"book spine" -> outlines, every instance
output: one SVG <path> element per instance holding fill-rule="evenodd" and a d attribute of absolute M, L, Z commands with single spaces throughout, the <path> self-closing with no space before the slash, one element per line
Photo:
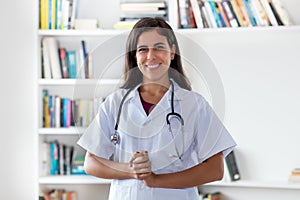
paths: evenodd
<path fill-rule="evenodd" d="M 60 116 L 61 110 L 61 98 L 59 96 L 55 96 L 55 126 L 56 128 L 60 128 L 61 122 L 61 117 L 60 119 L 61 114 Z"/>
<path fill-rule="evenodd" d="M 213 28 L 217 28 L 218 26 L 214 16 L 213 12 L 211 8 L 211 6 L 209 2 L 205 1 L 204 4 L 206 10 L 211 24 L 212 29 Z"/>
<path fill-rule="evenodd" d="M 239 24 L 241 27 L 245 27 L 246 26 L 246 22 L 245 22 L 239 6 L 238 5 L 237 1 L 235 0 L 231 0 L 230 2 L 232 6 L 234 12 Z"/>
<path fill-rule="evenodd" d="M 216 21 L 217 27 L 218 28 L 222 27 L 222 23 L 220 19 L 219 15 L 217 11 L 215 2 L 211 1 L 209 1 L 210 6 L 212 11 L 214 20 Z"/>
<path fill-rule="evenodd" d="M 271 25 L 271 24 L 267 15 L 263 6 L 260 1 L 261 0 L 252 0 L 253 5 L 255 6 L 258 12 L 259 17 L 260 15 L 261 22 L 261 26 L 267 26 Z"/>
<path fill-rule="evenodd" d="M 239 25 L 236 18 L 235 18 L 234 14 L 231 9 L 229 5 L 229 2 L 227 0 L 223 0 L 222 4 L 225 12 L 227 16 L 231 27 L 238 27 Z"/>
<path fill-rule="evenodd" d="M 254 6 L 254 1 L 252 0 L 248 0 L 246 1 L 251 12 L 254 18 L 257 25 L 258 26 L 262 26 L 262 20 L 259 14 L 259 12 L 255 5 Z"/>
<path fill-rule="evenodd" d="M 69 78 L 77 78 L 77 71 L 76 56 L 76 51 L 72 51 L 74 50 L 70 51 L 67 51 L 67 57 L 69 73 Z"/>
<path fill-rule="evenodd" d="M 230 27 L 231 26 L 229 22 L 228 18 L 225 12 L 224 8 L 222 4 L 222 2 L 217 2 L 219 13 L 220 13 L 225 24 L 225 27 Z"/>
<path fill-rule="evenodd" d="M 197 0 L 190 0 L 191 5 L 194 15 L 194 16 L 196 23 L 197 28 L 203 28 L 203 21 L 201 15 L 200 8 L 198 3 Z"/>
<path fill-rule="evenodd" d="M 44 30 L 47 29 L 48 29 L 48 21 L 49 13 L 48 15 L 49 10 L 48 5 L 48 0 L 40 0 L 40 29 Z"/>
<path fill-rule="evenodd" d="M 58 44 L 56 39 L 51 37 L 47 37 L 49 38 L 45 38 L 43 39 L 47 41 L 46 42 L 48 47 L 49 53 L 50 63 L 52 75 L 54 79 L 58 79 L 62 78 L 62 76 L 60 64 L 58 52 Z"/>
<path fill-rule="evenodd" d="M 275 9 L 277 12 L 284 25 L 288 26 L 293 24 L 291 20 L 287 11 L 281 1 L 282 0 L 272 0 L 272 4 L 274 5 Z"/>
<path fill-rule="evenodd" d="M 250 5 L 249 0 L 243 0 L 242 2 L 245 8 L 246 12 L 248 15 L 248 17 L 252 25 L 253 26 L 257 26 L 257 23 L 254 17 L 254 15 L 253 11 L 249 5 L 249 3 Z"/>
<path fill-rule="evenodd" d="M 226 164 L 231 180 L 232 181 L 236 181 L 241 179 L 240 173 L 238 168 L 236 159 L 234 151 L 231 151 L 227 156 L 225 159 Z"/>
<path fill-rule="evenodd" d="M 271 0 L 269 0 L 269 4 L 271 9 L 278 24 L 279 25 L 284 25 L 278 13 L 273 4 Z"/>
<path fill-rule="evenodd" d="M 277 26 L 279 25 L 269 4 L 268 0 L 260 0 L 261 3 L 269 19 L 272 26 Z"/>
<path fill-rule="evenodd" d="M 55 29 L 59 30 L 61 25 L 60 22 L 61 24 L 62 10 L 62 0 L 56 0 L 56 20 Z"/>
<path fill-rule="evenodd" d="M 237 3 L 241 11 L 241 13 L 243 17 L 244 23 L 245 21 L 245 26 L 252 26 L 252 24 L 250 20 L 249 16 L 244 3 L 244 0 L 237 0 Z"/>
<path fill-rule="evenodd" d="M 42 41 L 42 64 L 43 78 L 47 79 L 51 79 L 52 78 L 52 74 L 50 60 L 49 46 L 46 38 L 43 38 Z"/>

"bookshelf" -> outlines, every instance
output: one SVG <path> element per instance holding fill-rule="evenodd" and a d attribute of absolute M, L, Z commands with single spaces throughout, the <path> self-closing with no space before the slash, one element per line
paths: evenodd
<path fill-rule="evenodd" d="M 205 29 L 177 29 L 176 33 L 180 38 L 179 42 L 182 47 L 182 54 L 186 56 L 185 63 L 187 74 L 192 74 L 189 65 L 188 55 L 197 56 L 197 52 L 193 51 L 183 44 L 180 41 L 187 41 L 196 43 L 205 52 L 213 63 L 224 88 L 225 100 L 225 111 L 224 122 L 238 143 L 237 152 L 238 164 L 241 172 L 242 180 L 237 182 L 222 182 L 212 183 L 199 187 L 201 191 L 208 192 L 221 191 L 227 199 L 296 199 L 299 195 L 300 184 L 289 184 L 287 180 L 290 170 L 300 164 L 298 142 L 300 138 L 297 133 L 300 131 L 296 124 L 299 117 L 300 109 L 298 105 L 300 98 L 298 93 L 300 82 L 298 77 L 300 64 L 298 52 L 300 52 L 300 16 L 297 9 L 299 2 L 295 0 L 287 0 L 283 1 L 295 24 L 291 26 Z M 114 90 L 120 83 L 122 60 L 119 56 L 123 50 L 116 51 L 113 46 L 107 52 L 113 52 L 113 56 L 105 60 L 95 59 L 95 66 L 104 66 L 111 65 L 113 69 L 105 68 L 96 68 L 93 79 L 42 79 L 41 74 L 41 57 L 40 46 L 38 46 L 38 64 L 37 90 L 39 103 L 37 107 L 38 123 L 37 132 L 39 153 L 43 141 L 56 139 L 70 145 L 74 144 L 86 128 L 42 128 L 42 112 L 41 93 L 42 89 L 48 89 L 51 93 L 72 98 L 93 98 L 97 95 L 104 96 Z M 128 30 L 113 30 L 113 25 L 118 19 L 120 10 L 107 14 L 107 10 L 118 8 L 119 1 L 90 0 L 92 1 L 78 1 L 78 18 L 98 18 L 101 29 L 95 30 L 37 30 L 38 45 L 44 37 L 53 37 L 57 39 L 60 45 L 70 49 L 80 49 L 80 41 L 85 40 L 89 50 L 96 49 L 97 45 L 118 44 L 118 47 L 123 46 Z M 80 199 L 107 199 L 110 181 L 99 179 L 89 176 L 44 176 L 40 175 L 41 167 L 41 154 L 37 163 L 39 170 L 39 190 L 55 188 L 64 188 L 77 191 Z M 170 24 L 176 24 L 177 16 L 175 1 L 167 0 Z M 212 97 L 207 87 L 204 91 L 198 90 L 210 101 Z M 205 80 L 193 79 L 191 84 L 204 86 Z M 277 112 L 286 117 L 281 118 L 274 114 L 274 107 L 277 107 Z M 101 91 L 94 92 L 100 84 Z M 100 83 L 98 77 L 102 77 Z M 78 89 L 74 94 L 74 88 Z"/>

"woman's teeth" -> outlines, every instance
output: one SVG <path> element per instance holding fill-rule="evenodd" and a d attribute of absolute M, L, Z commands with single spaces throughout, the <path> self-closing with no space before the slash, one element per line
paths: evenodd
<path fill-rule="evenodd" d="M 147 65 L 148 68 L 153 69 L 158 67 L 160 65 L 158 64 L 154 65 Z"/>

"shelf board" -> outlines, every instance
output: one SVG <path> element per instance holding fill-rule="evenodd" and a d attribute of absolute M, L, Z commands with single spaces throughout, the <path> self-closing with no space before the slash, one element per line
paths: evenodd
<path fill-rule="evenodd" d="M 52 176 L 40 177 L 39 180 L 39 184 L 110 184 L 111 182 L 111 180 L 97 178 L 89 175 L 61 175 L 63 176 L 58 175 L 56 176 Z"/>
<path fill-rule="evenodd" d="M 258 188 L 277 189 L 300 189 L 300 183 L 296 183 L 285 181 L 251 181 L 242 180 L 233 182 L 218 181 L 206 184 L 204 186 L 223 187 L 230 187 L 249 188 Z"/>
<path fill-rule="evenodd" d="M 83 127 L 70 127 L 68 128 L 40 128 L 38 129 L 38 133 L 41 135 L 74 135 L 83 134 L 83 132 L 87 129 Z"/>
<path fill-rule="evenodd" d="M 240 27 L 234 28 L 230 27 L 226 28 L 209 28 L 199 29 L 195 28 L 185 29 L 176 29 L 175 31 L 182 34 L 187 33 L 197 34 L 202 33 L 221 32 L 219 33 L 230 32 L 230 33 L 237 32 L 261 32 L 259 31 L 265 32 L 284 31 L 300 31 L 300 25 L 297 25 L 293 26 L 281 26 L 273 27 L 275 26 L 259 27 Z"/>
<path fill-rule="evenodd" d="M 101 80 L 95 79 L 38 79 L 38 84 L 41 85 L 57 85 L 61 86 L 65 85 L 65 86 L 84 85 L 88 85 L 86 86 L 92 85 L 96 85 L 100 84 L 107 85 L 117 85 L 121 83 L 123 81 L 119 79 L 99 79 Z"/>
<path fill-rule="evenodd" d="M 108 37 L 117 35 L 130 32 L 126 29 L 109 29 L 111 30 L 105 29 L 97 29 L 95 30 L 38 30 L 38 35 L 41 36 L 108 36 Z"/>
<path fill-rule="evenodd" d="M 175 29 L 175 32 L 182 33 L 193 33 L 218 32 L 222 33 L 223 32 L 242 32 L 271 31 L 292 31 L 297 30 L 295 31 L 300 31 L 300 25 L 294 25 L 292 26 L 273 26 L 261 27 L 263 26 L 255 27 L 240 27 L 234 28 L 230 27 L 226 28 L 205 28 L 199 29 L 195 28 L 187 29 Z M 41 36 L 114 36 L 125 33 L 126 34 L 131 30 L 129 29 L 97 29 L 95 30 L 38 30 L 38 35 Z"/>

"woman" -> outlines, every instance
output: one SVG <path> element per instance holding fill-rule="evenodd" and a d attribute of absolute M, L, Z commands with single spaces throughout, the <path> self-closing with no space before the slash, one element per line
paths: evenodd
<path fill-rule="evenodd" d="M 122 88 L 107 97 L 94 120 L 78 142 L 87 152 L 85 162 L 85 169 L 88 174 L 102 178 L 113 179 L 110 190 L 109 199 L 114 200 L 150 199 L 195 200 L 199 198 L 196 186 L 217 180 L 223 179 L 223 159 L 236 145 L 234 141 L 215 114 L 213 110 L 201 95 L 192 91 L 183 71 L 178 43 L 174 33 L 170 26 L 162 18 L 144 18 L 137 22 L 130 33 L 127 40 L 125 62 L 125 82 Z"/>

